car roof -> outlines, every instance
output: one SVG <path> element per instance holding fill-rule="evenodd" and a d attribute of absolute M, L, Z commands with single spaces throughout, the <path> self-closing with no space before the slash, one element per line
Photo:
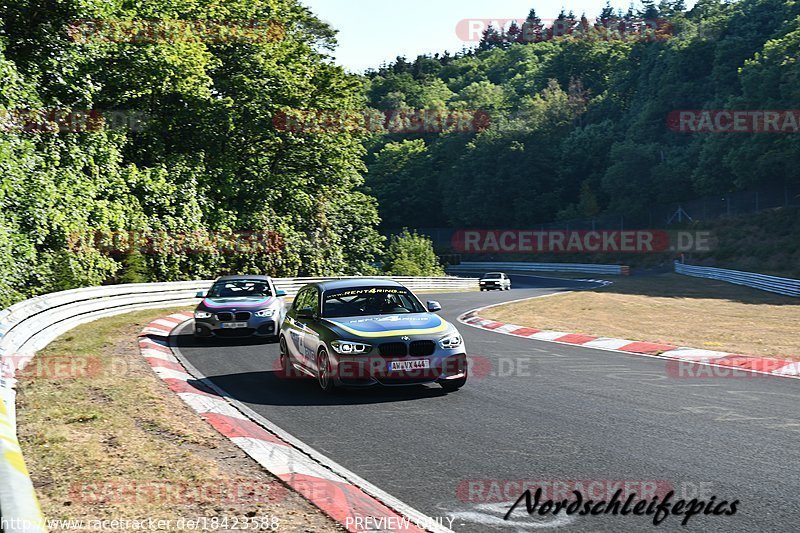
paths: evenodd
<path fill-rule="evenodd" d="M 501 275 L 505 273 L 501 272 L 488 272 L 483 276 L 494 275 Z"/>
<path fill-rule="evenodd" d="M 320 282 L 309 284 L 315 286 L 322 291 L 359 287 L 403 287 L 401 283 L 389 279 L 361 278 L 354 279 L 340 279 Z"/>
<path fill-rule="evenodd" d="M 223 276 L 217 279 L 216 282 L 235 281 L 272 281 L 270 276 L 256 275 L 230 275 L 226 276 Z"/>

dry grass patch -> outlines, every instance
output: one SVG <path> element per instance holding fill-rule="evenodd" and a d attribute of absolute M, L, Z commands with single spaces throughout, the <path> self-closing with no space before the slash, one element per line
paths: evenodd
<path fill-rule="evenodd" d="M 669 274 L 615 279 L 615 285 L 604 288 L 533 300 L 489 309 L 481 314 L 486 318 L 535 328 L 652 342 L 753 355 L 800 359 L 800 299 L 787 297 L 716 281 Z"/>
<path fill-rule="evenodd" d="M 288 491 L 244 453 L 219 434 L 166 387 L 138 353 L 137 336 L 144 325 L 170 311 L 150 310 L 109 318 L 78 327 L 57 340 L 36 357 L 19 382 L 18 419 L 20 441 L 46 517 L 50 519 L 147 519 L 172 520 L 174 530 L 179 520 L 201 517 L 278 517 L 280 531 L 329 531 L 342 529 L 299 496 Z"/>

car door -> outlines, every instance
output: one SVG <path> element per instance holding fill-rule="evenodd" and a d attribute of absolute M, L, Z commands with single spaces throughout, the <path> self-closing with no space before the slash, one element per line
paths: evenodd
<path fill-rule="evenodd" d="M 304 350 L 306 360 L 305 365 L 313 370 L 317 370 L 316 355 L 321 342 L 319 333 L 321 309 L 320 302 L 320 291 L 315 287 L 310 287 L 307 298 L 304 302 L 305 307 L 311 309 L 312 318 L 303 319 L 302 321 L 304 336 L 303 340 Z"/>
<path fill-rule="evenodd" d="M 306 326 L 305 319 L 301 319 L 297 316 L 299 310 L 308 307 L 308 303 L 311 297 L 310 288 L 305 288 L 300 291 L 295 298 L 291 309 L 285 319 L 287 335 L 287 347 L 290 351 L 293 359 L 304 366 L 308 366 L 305 344 L 306 330 Z"/>

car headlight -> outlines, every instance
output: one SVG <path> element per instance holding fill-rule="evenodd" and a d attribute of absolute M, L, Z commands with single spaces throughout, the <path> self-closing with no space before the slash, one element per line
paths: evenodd
<path fill-rule="evenodd" d="M 462 337 L 458 334 L 454 334 L 443 338 L 439 341 L 440 346 L 444 349 L 455 349 L 460 347 L 463 345 L 463 341 Z"/>
<path fill-rule="evenodd" d="M 358 355 L 368 353 L 372 348 L 372 346 L 367 344 L 347 341 L 332 341 L 331 346 L 334 351 L 340 354 L 351 355 Z"/>
<path fill-rule="evenodd" d="M 194 318 L 197 319 L 207 319 L 212 317 L 212 313 L 204 311 L 195 311 L 194 314 Z"/>
<path fill-rule="evenodd" d="M 258 317 L 271 317 L 275 314 L 275 310 L 273 309 L 264 309 L 266 310 L 262 310 L 255 312 L 255 316 Z"/>

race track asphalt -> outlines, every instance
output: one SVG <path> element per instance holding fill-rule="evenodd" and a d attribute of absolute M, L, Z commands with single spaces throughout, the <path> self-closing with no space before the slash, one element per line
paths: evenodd
<path fill-rule="evenodd" d="M 454 531 L 526 531 L 560 529 L 567 531 L 796 531 L 800 505 L 800 381 L 773 377 L 682 379 L 670 376 L 664 360 L 531 340 L 479 330 L 460 324 L 469 351 L 483 371 L 458 392 L 445 394 L 438 386 L 347 391 L 330 396 L 323 394 L 313 380 L 285 380 L 276 374 L 277 345 L 245 341 L 219 341 L 199 345 L 184 327 L 176 342 L 182 355 L 214 383 L 267 419 L 375 485 L 430 516 L 455 518 Z M 671 487 L 679 497 L 740 501 L 735 516 L 694 516 L 684 529 L 679 516 L 670 516 L 657 528 L 648 516 L 528 516 L 522 505 L 506 522 L 501 518 L 513 503 L 498 492 L 522 480 L 557 483 L 558 488 L 588 486 L 589 481 L 629 482 L 631 487 L 656 485 L 662 494 Z M 515 289 L 509 292 L 422 295 L 443 303 L 442 316 L 452 322 L 468 310 L 493 303 L 588 287 L 582 282 L 513 275 Z"/>

